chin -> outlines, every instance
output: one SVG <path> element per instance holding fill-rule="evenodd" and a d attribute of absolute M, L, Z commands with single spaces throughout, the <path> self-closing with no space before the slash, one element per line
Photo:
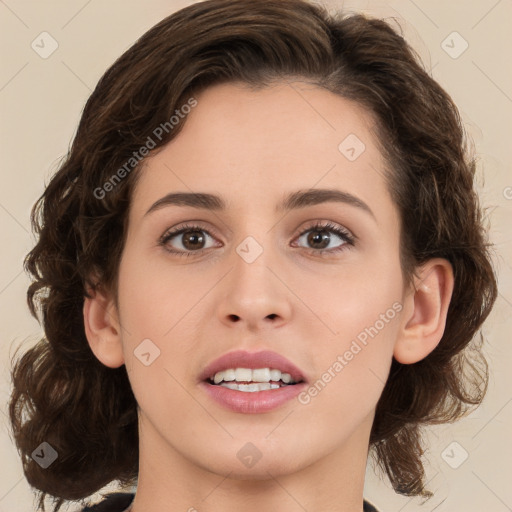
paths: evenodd
<path fill-rule="evenodd" d="M 200 464 L 208 471 L 237 480 L 267 480 L 273 476 L 282 476 L 291 474 L 307 467 L 314 461 L 309 459 L 303 450 L 297 450 L 296 444 L 287 451 L 284 447 L 276 448 L 263 447 L 260 443 L 248 441 L 242 443 L 235 441 L 235 447 L 227 447 L 223 453 L 216 453 L 206 461 L 202 460 Z M 213 453 L 208 449 L 209 454 Z"/>

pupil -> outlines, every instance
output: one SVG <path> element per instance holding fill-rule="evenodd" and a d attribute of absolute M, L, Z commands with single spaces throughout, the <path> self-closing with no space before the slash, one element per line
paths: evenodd
<path fill-rule="evenodd" d="M 197 248 L 198 244 L 197 242 L 199 241 L 199 243 L 204 242 L 204 238 L 201 233 L 202 232 L 196 231 L 190 231 L 186 233 L 185 232 L 184 241 L 184 245 L 187 246 L 191 241 L 191 247 L 193 248 Z"/>
<path fill-rule="evenodd" d="M 328 246 L 329 241 L 330 237 L 328 233 L 324 230 L 320 231 L 318 230 L 316 231 L 312 231 L 308 238 L 309 243 L 314 245 L 320 243 L 325 242 L 327 243 L 323 243 L 321 248 L 324 248 Z"/>

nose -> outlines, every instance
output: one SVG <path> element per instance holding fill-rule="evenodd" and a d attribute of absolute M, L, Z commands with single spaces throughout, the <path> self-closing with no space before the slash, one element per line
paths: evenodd
<path fill-rule="evenodd" d="M 254 332 L 269 327 L 278 327 L 288 322 L 291 316 L 291 293 L 285 284 L 287 280 L 283 270 L 277 262 L 277 258 L 271 257 L 270 250 L 265 249 L 254 261 L 249 262 L 235 252 L 233 267 L 224 280 L 220 296 L 220 300 L 217 310 L 220 321 L 230 327 L 237 323 L 246 330 Z"/>

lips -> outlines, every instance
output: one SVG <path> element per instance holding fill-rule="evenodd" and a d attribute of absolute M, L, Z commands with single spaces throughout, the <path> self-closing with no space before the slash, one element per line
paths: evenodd
<path fill-rule="evenodd" d="M 200 374 L 199 381 L 207 381 L 218 372 L 231 368 L 247 368 L 251 369 L 264 368 L 276 369 L 284 373 L 289 373 L 294 381 L 298 383 L 306 381 L 305 377 L 301 370 L 290 361 L 276 352 L 266 350 L 257 352 L 252 352 L 237 350 L 225 354 L 207 365 L 205 369 Z"/>

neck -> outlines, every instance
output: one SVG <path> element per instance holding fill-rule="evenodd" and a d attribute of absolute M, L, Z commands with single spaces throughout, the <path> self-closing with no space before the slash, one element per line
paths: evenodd
<path fill-rule="evenodd" d="M 228 510 L 243 510 L 247 512 L 260 512 L 264 510 L 278 510 L 282 512 L 303 512 L 307 510 L 321 510 L 337 512 L 363 512 L 363 491 L 369 435 L 373 416 L 368 418 L 339 446 L 329 447 L 324 454 L 316 454 L 312 461 L 300 457 L 301 448 L 294 447 L 292 457 L 276 456 L 277 445 L 254 443 L 263 448 L 261 457 L 248 472 L 236 456 L 221 460 L 213 453 L 216 444 L 212 443 L 212 455 L 197 458 L 178 443 L 172 445 L 158 433 L 147 419 L 139 418 L 139 471 L 137 492 L 129 512 L 158 512 L 162 511 L 213 512 Z M 236 455 L 239 449 L 247 443 L 238 439 L 230 452 Z M 285 446 L 281 453 L 288 453 Z"/>

